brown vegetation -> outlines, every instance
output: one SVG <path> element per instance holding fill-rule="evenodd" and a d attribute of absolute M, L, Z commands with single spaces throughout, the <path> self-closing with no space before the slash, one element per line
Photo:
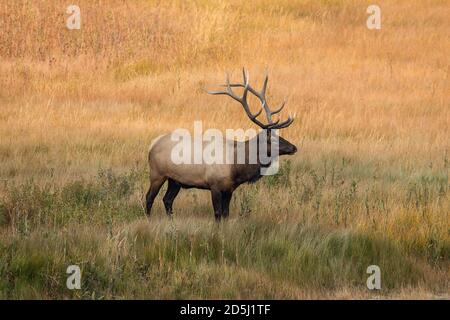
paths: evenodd
<path fill-rule="evenodd" d="M 4 1 L 0 3 L 0 297 L 229 297 L 244 298 L 375 297 L 432 297 L 449 295 L 450 224 L 449 159 L 450 142 L 449 51 L 450 7 L 447 1 L 377 1 L 382 11 L 382 30 L 366 29 L 367 1 L 264 0 L 253 2 L 200 0 L 196 1 L 76 1 L 81 8 L 82 30 L 69 30 L 65 27 L 66 1 Z M 213 226 L 208 195 L 196 190 L 181 194 L 175 203 L 175 222 L 165 221 L 162 202 L 157 198 L 154 219 L 148 223 L 143 217 L 142 200 L 144 191 L 148 186 L 146 160 L 149 142 L 156 136 L 179 127 L 192 128 L 193 120 L 202 120 L 206 128 L 248 128 L 248 120 L 233 102 L 210 97 L 202 89 L 223 79 L 224 69 L 237 73 L 245 65 L 252 75 L 261 75 L 267 66 L 271 74 L 269 98 L 276 102 L 289 95 L 289 111 L 298 113 L 296 122 L 282 134 L 300 148 L 290 162 L 284 162 L 282 174 L 242 189 L 233 202 L 231 220 L 218 230 Z M 81 293 L 65 290 L 65 265 L 80 263 L 86 276 Z M 373 294 L 365 288 L 367 264 L 379 264 L 383 271 L 384 290 Z"/>

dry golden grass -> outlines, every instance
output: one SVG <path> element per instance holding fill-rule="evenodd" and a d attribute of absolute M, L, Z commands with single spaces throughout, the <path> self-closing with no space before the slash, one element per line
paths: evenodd
<path fill-rule="evenodd" d="M 260 83 L 265 67 L 270 71 L 269 92 L 272 105 L 289 96 L 286 109 L 298 115 L 297 121 L 282 134 L 301 148 L 292 159 L 291 179 L 244 187 L 233 205 L 232 219 L 240 219 L 237 212 L 249 210 L 256 221 L 268 221 L 276 225 L 303 224 L 385 237 L 413 257 L 428 276 L 420 283 L 391 286 L 398 291 L 383 294 L 403 298 L 448 295 L 450 232 L 449 154 L 450 148 L 449 22 L 450 8 L 448 1 L 376 1 L 382 11 L 382 30 L 373 31 L 366 29 L 367 1 L 264 0 L 252 2 L 200 0 L 196 1 L 75 1 L 81 8 L 82 30 L 67 30 L 65 24 L 67 3 L 63 1 L 6 1 L 0 5 L 0 177 L 5 187 L 0 192 L 10 218 L 18 212 L 12 204 L 11 186 L 21 186 L 31 179 L 38 187 L 50 184 L 56 189 L 80 180 L 95 183 L 99 169 L 108 168 L 119 174 L 135 169 L 145 173 L 148 145 L 153 137 L 180 127 L 193 128 L 193 120 L 202 120 L 204 127 L 227 128 L 246 128 L 251 125 L 241 109 L 230 99 L 208 96 L 202 90 L 224 80 L 224 70 L 231 70 L 233 77 L 240 77 L 240 67 L 247 66 L 252 81 Z M 267 287 L 260 294 L 272 297 L 368 297 L 365 289 L 342 286 L 329 290 L 305 291 L 296 285 L 283 289 L 273 286 L 277 280 L 261 271 Z M 176 215 L 194 225 L 196 217 L 210 219 L 208 195 L 194 191 L 182 193 L 175 203 Z M 127 201 L 139 205 L 147 184 L 144 173 Z M 430 247 L 436 246 L 438 265 L 425 261 Z M 231 284 L 229 297 L 252 297 Z M 238 274 L 253 283 L 257 273 L 250 268 Z M 17 227 L 8 222 L 1 233 L 3 239 Z M 116 228 L 126 228 L 129 222 L 121 221 Z M 206 292 L 191 295 L 209 297 Z M 158 203 L 156 216 L 163 211 Z M 194 205 L 200 213 L 188 209 Z M 250 194 L 253 202 L 245 200 Z"/>

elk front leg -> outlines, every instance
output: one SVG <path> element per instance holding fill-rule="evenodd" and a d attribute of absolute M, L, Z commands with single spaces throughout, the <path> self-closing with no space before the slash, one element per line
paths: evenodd
<path fill-rule="evenodd" d="M 211 190 L 212 201 L 213 205 L 215 218 L 217 222 L 220 222 L 222 214 L 222 193 L 219 191 L 215 190 Z"/>
<path fill-rule="evenodd" d="M 223 218 L 227 218 L 229 215 L 229 207 L 232 196 L 232 192 L 230 191 L 224 191 L 226 192 L 222 192 L 222 216 Z"/>

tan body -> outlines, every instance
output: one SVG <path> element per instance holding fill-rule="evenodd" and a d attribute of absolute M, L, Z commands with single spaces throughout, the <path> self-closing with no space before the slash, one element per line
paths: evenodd
<path fill-rule="evenodd" d="M 232 179 L 232 174 L 233 164 L 220 164 L 176 164 L 171 161 L 171 155 L 173 148 L 180 142 L 171 140 L 171 134 L 167 134 L 158 138 L 152 145 L 149 152 L 150 179 L 153 181 L 160 179 L 172 179 L 178 182 L 183 187 L 188 188 L 192 187 L 196 188 L 205 189 L 217 188 L 219 190 L 223 191 L 227 190 L 231 191 L 234 187 Z M 201 141 L 204 150 L 210 142 Z M 233 143 L 233 141 L 228 141 L 224 139 L 223 146 L 227 143 Z M 191 162 L 194 163 L 194 156 L 192 153 Z M 188 148 L 192 146 L 185 146 Z"/>

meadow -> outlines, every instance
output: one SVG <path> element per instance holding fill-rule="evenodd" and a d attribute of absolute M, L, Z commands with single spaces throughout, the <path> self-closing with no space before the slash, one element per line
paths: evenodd
<path fill-rule="evenodd" d="M 449 56 L 450 4 L 447 0 L 377 1 L 382 13 L 381 30 L 369 30 L 366 25 L 368 1 L 334 0 L 226 1 L 222 0 L 168 1 L 73 1 L 81 8 L 81 30 L 66 29 L 66 1 L 5 1 L 0 2 L 0 299 L 45 299 L 220 298 L 254 299 L 450 298 L 450 101 Z M 182 190 L 174 205 L 174 219 L 165 217 L 161 194 L 156 200 L 151 218 L 144 217 L 144 196 L 148 186 L 147 152 L 152 138 L 177 128 L 193 129 L 193 121 L 202 120 L 204 128 L 252 128 L 241 107 L 228 98 L 207 95 L 204 90 L 224 81 L 225 70 L 238 80 L 243 66 L 249 69 L 251 82 L 260 86 L 266 69 L 269 73 L 268 99 L 275 105 L 288 95 L 286 111 L 298 114 L 294 124 L 280 133 L 299 147 L 298 154 L 282 159 L 280 174 L 240 187 L 232 200 L 230 218 L 225 223 L 215 224 L 208 191 Z M 81 290 L 69 290 L 66 286 L 66 267 L 78 264 L 83 272 Z M 367 266 L 380 266 L 382 290 L 367 290 Z"/>

